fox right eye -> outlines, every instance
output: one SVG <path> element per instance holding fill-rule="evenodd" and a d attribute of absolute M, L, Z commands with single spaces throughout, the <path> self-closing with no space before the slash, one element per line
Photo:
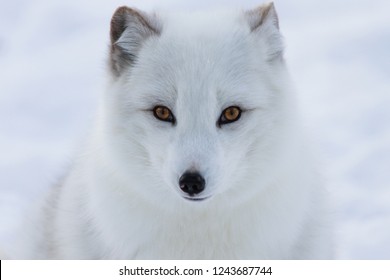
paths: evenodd
<path fill-rule="evenodd" d="M 153 110 L 153 115 L 154 113 L 155 118 L 161 121 L 170 122 L 173 124 L 175 124 L 175 118 L 170 109 L 164 106 L 162 106 L 158 105 L 160 106 L 155 106 Z"/>
<path fill-rule="evenodd" d="M 242 111 L 238 106 L 231 106 L 223 110 L 223 111 L 218 121 L 218 126 L 221 127 L 222 125 L 234 122 L 240 119 Z"/>

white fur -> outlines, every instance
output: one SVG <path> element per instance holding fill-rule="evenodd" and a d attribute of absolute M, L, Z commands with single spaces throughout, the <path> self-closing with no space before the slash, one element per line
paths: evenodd
<path fill-rule="evenodd" d="M 240 12 L 154 16 L 150 18 L 150 25 L 155 21 L 161 27 L 160 34 L 150 36 L 138 45 L 137 62 L 113 77 L 102 100 L 96 124 L 85 146 L 62 185 L 53 191 L 53 211 L 48 220 L 47 258 L 82 259 L 294 259 L 331 258 L 326 211 L 325 193 L 309 159 L 296 116 L 294 100 L 282 56 L 283 44 L 277 26 L 276 14 L 272 8 L 271 13 L 256 30 L 250 30 L 260 18 Z M 200 195 L 211 198 L 201 201 L 189 201 L 183 198 L 178 182 L 180 176 L 188 169 L 197 169 L 206 179 L 206 190 Z M 218 127 L 216 123 L 223 109 L 233 105 L 246 109 L 238 121 Z M 157 120 L 149 109 L 156 105 L 164 105 L 171 109 L 177 120 L 175 125 Z M 118 41 L 122 49 L 126 49 L 126 40 L 134 40 L 128 29 Z"/>

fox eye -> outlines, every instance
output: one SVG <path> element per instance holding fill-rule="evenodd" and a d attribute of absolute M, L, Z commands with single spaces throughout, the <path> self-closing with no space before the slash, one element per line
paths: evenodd
<path fill-rule="evenodd" d="M 156 119 L 167 122 L 175 123 L 175 119 L 170 109 L 164 106 L 155 106 L 153 110 L 153 113 Z"/>
<path fill-rule="evenodd" d="M 239 107 L 235 106 L 231 106 L 225 109 L 224 109 L 220 117 L 218 123 L 220 127 L 221 125 L 234 122 L 240 119 L 242 110 Z"/>

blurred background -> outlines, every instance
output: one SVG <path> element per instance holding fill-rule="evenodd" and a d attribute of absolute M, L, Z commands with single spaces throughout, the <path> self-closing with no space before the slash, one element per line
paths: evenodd
<path fill-rule="evenodd" d="M 390 2 L 386 0 L 347 0 L 339 1 L 303 0 L 299 1 L 275 0 L 281 29 L 286 41 L 286 58 L 298 95 L 302 113 L 307 130 L 317 150 L 321 171 L 334 198 L 336 238 L 336 257 L 342 259 L 390 259 L 390 9 Z M 109 23 L 114 10 L 122 4 L 146 10 L 197 10 L 227 8 L 250 9 L 262 4 L 262 0 L 229 1 L 215 0 L 194 0 L 190 1 L 168 0 L 117 1 L 55 0 L 0 0 L 0 248 L 9 253 L 21 240 L 25 221 L 31 215 L 31 206 L 37 203 L 48 189 L 65 171 L 91 123 L 99 96 L 104 89 L 109 38 Z"/>

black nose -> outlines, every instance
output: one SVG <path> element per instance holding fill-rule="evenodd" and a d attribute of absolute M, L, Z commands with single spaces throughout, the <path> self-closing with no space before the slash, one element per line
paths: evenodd
<path fill-rule="evenodd" d="M 179 178 L 179 183 L 181 190 L 187 193 L 191 196 L 195 194 L 199 194 L 201 192 L 205 189 L 205 179 L 197 172 L 186 172 Z"/>

